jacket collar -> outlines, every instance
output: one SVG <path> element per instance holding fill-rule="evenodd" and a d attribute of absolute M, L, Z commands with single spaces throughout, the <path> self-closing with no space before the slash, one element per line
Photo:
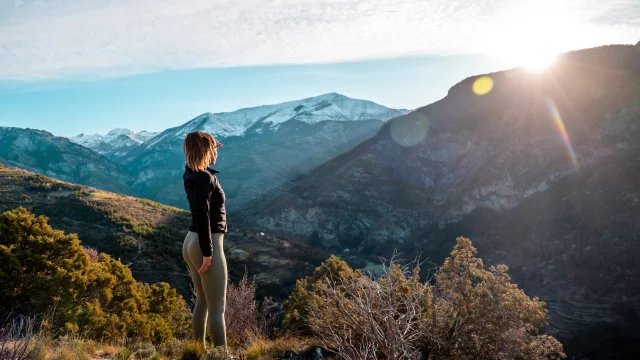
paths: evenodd
<path fill-rule="evenodd" d="M 218 173 L 220 172 L 210 167 L 209 167 L 205 170 L 214 175 Z M 190 171 L 194 171 L 186 165 L 185 166 L 185 170 Z"/>

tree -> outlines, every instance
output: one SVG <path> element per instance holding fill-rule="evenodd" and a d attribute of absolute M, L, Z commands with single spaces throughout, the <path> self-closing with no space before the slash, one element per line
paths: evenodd
<path fill-rule="evenodd" d="M 536 298 L 529 298 L 517 285 L 510 282 L 506 265 L 491 266 L 487 272 L 481 259 L 475 256 L 477 252 L 468 238 L 457 238 L 457 244 L 435 277 L 434 296 L 434 311 L 435 315 L 432 325 L 432 351 L 440 358 L 475 359 L 534 359 L 564 357 L 561 344 L 551 336 L 538 334 L 539 330 L 547 325 L 545 319 L 547 312 L 544 307 L 545 303 Z"/>

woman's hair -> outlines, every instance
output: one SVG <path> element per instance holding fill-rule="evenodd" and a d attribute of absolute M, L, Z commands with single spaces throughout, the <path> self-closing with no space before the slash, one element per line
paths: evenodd
<path fill-rule="evenodd" d="M 215 163 L 217 156 L 217 143 L 212 135 L 199 131 L 195 131 L 187 134 L 184 140 L 183 146 L 187 167 L 195 171 L 201 171 L 206 169 L 211 164 Z"/>

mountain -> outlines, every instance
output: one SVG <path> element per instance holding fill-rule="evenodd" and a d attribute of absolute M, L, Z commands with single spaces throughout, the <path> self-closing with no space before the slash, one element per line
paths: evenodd
<path fill-rule="evenodd" d="M 0 166 L 0 213 L 21 206 L 25 207 L 35 214 L 48 216 L 51 227 L 70 233 L 77 233 L 83 245 L 107 253 L 129 265 L 136 279 L 140 281 L 153 282 L 165 281 L 178 289 L 185 298 L 191 298 L 190 279 L 181 253 L 183 240 L 191 220 L 189 212 L 143 199 L 116 194 L 52 179 L 45 176 L 15 168 Z M 225 248 L 230 278 L 237 282 L 243 275 L 246 269 L 259 286 L 260 295 L 271 296 L 281 299 L 289 295 L 295 285 L 296 279 L 311 274 L 316 266 L 329 256 L 323 252 L 286 239 L 230 225 L 230 231 L 225 237 Z"/>
<path fill-rule="evenodd" d="M 88 135 L 83 133 L 70 138 L 71 141 L 89 148 L 111 159 L 116 159 L 125 155 L 135 147 L 149 140 L 158 134 L 157 132 L 151 132 L 143 131 L 136 133 L 128 129 L 117 128 L 110 131 L 105 135 L 96 134 L 92 135 Z"/>
<path fill-rule="evenodd" d="M 120 170 L 117 165 L 105 157 L 85 147 L 72 142 L 68 138 L 57 137 L 45 131 L 7 127 L 0 127 L 0 163 L 19 167 L 44 174 L 55 178 L 120 193 L 131 194 L 132 192 L 128 184 L 132 182 L 131 178 Z"/>
<path fill-rule="evenodd" d="M 603 328 L 624 328 L 637 317 L 640 306 L 640 269 L 635 258 L 640 252 L 638 213 L 640 209 L 640 47 L 616 45 L 568 53 L 560 57 L 554 66 L 541 74 L 517 69 L 468 78 L 453 87 L 444 99 L 386 123 L 374 137 L 311 171 L 278 196 L 235 213 L 243 224 L 283 235 L 334 251 L 349 249 L 351 254 L 365 258 L 390 255 L 394 248 L 411 257 L 419 253 L 433 261 L 441 262 L 456 235 L 472 238 L 482 257 L 490 263 L 507 263 L 519 287 L 548 303 L 550 324 L 560 338 L 579 338 L 579 334 Z M 611 339 L 613 331 L 597 332 L 600 342 Z"/>
<path fill-rule="evenodd" d="M 285 187 L 295 179 L 314 167 L 347 150 L 376 133 L 385 121 L 406 113 L 406 111 L 390 109 L 369 101 L 352 99 L 336 93 L 331 93 L 316 97 L 274 105 L 269 105 L 216 114 L 208 113 L 201 115 L 181 126 L 169 129 L 137 147 L 121 159 L 130 175 L 137 179 L 132 186 L 139 195 L 168 204 L 186 207 L 181 180 L 184 163 L 182 141 L 188 132 L 199 130 L 212 134 L 223 143 L 216 166 L 221 172 L 219 176 L 226 192 L 231 208 L 273 196 L 278 188 Z"/>

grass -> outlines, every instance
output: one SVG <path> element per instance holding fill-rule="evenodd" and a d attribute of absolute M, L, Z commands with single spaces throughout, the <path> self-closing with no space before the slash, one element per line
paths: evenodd
<path fill-rule="evenodd" d="M 307 351 L 319 345 L 316 340 L 308 339 L 304 339 L 292 337 L 282 337 L 274 340 L 258 339 L 252 341 L 244 350 L 240 351 L 247 360 L 255 360 L 272 359 L 277 358 L 290 350 L 293 350 L 299 353 Z"/>
<path fill-rule="evenodd" d="M 194 341 L 190 341 L 183 345 L 182 353 L 179 359 L 182 360 L 198 360 L 205 355 L 206 351 L 201 343 Z"/>

